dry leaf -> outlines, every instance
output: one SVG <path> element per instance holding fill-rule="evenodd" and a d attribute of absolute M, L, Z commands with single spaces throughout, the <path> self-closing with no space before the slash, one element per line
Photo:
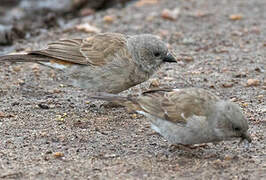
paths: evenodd
<path fill-rule="evenodd" d="M 248 105 L 249 104 L 244 102 L 240 105 L 242 105 L 242 107 L 247 107 Z"/>
<path fill-rule="evenodd" d="M 170 20 L 176 20 L 179 14 L 180 10 L 179 8 L 175 8 L 174 10 L 164 9 L 161 14 L 162 18 Z"/>
<path fill-rule="evenodd" d="M 91 25 L 87 23 L 85 23 L 83 24 L 77 25 L 75 28 L 80 31 L 83 31 L 89 33 L 98 33 L 102 31 L 96 27 Z"/>
<path fill-rule="evenodd" d="M 113 23 L 114 21 L 114 17 L 108 15 L 103 17 L 103 21 L 107 23 Z"/>
<path fill-rule="evenodd" d="M 261 82 L 257 79 L 248 79 L 247 84 L 247 86 L 258 86 L 260 83 Z"/>
<path fill-rule="evenodd" d="M 233 159 L 231 156 L 227 155 L 224 157 L 225 158 L 223 159 L 228 161 Z"/>
<path fill-rule="evenodd" d="M 262 100 L 264 97 L 264 95 L 259 95 L 256 97 L 260 100 Z"/>
<path fill-rule="evenodd" d="M 56 158 L 59 158 L 64 156 L 65 155 L 61 152 L 56 152 L 52 155 Z"/>
<path fill-rule="evenodd" d="M 233 85 L 233 83 L 231 82 L 227 82 L 229 83 L 224 83 L 223 82 L 222 87 L 227 88 L 234 86 Z"/>
<path fill-rule="evenodd" d="M 138 118 L 137 117 L 137 114 L 135 113 L 130 116 L 134 119 Z"/>
<path fill-rule="evenodd" d="M 220 166 L 224 165 L 223 164 L 223 163 L 220 159 L 216 159 L 218 160 L 213 161 L 213 164 Z"/>
<path fill-rule="evenodd" d="M 237 99 L 234 97 L 230 99 L 232 102 L 237 102 Z"/>
<path fill-rule="evenodd" d="M 160 85 L 159 81 L 157 80 L 159 79 L 153 79 L 151 82 L 150 87 L 159 87 Z"/>
<path fill-rule="evenodd" d="M 62 91 L 59 89 L 55 89 L 54 88 L 53 93 L 60 93 Z"/>
<path fill-rule="evenodd" d="M 47 132 L 40 132 L 40 136 L 43 137 L 47 137 L 48 133 L 47 135 Z"/>
<path fill-rule="evenodd" d="M 210 15 L 210 13 L 201 11 L 197 11 L 196 13 L 195 11 L 194 17 L 204 17 Z"/>
<path fill-rule="evenodd" d="M 241 14 L 233 14 L 229 16 L 229 19 L 234 21 L 243 19 L 243 15 Z"/>
<path fill-rule="evenodd" d="M 194 58 L 190 56 L 187 56 L 183 57 L 183 60 L 187 62 L 191 62 L 194 61 Z"/>
<path fill-rule="evenodd" d="M 158 3 L 158 0 L 140 0 L 136 2 L 135 6 L 140 7 L 146 5 L 150 5 Z"/>
<path fill-rule="evenodd" d="M 13 69 L 13 71 L 17 72 L 21 71 L 21 66 L 14 66 Z"/>
<path fill-rule="evenodd" d="M 210 84 L 209 87 L 210 88 L 215 88 L 214 84 Z"/>
<path fill-rule="evenodd" d="M 39 71 L 40 70 L 40 66 L 37 64 L 33 64 L 29 67 L 31 67 L 31 69 L 35 71 Z"/>
<path fill-rule="evenodd" d="M 6 117 L 5 116 L 5 115 L 1 110 L 0 112 L 0 118 Z"/>
<path fill-rule="evenodd" d="M 26 84 L 25 83 L 25 81 L 21 79 L 19 79 L 15 82 L 20 85 Z"/>

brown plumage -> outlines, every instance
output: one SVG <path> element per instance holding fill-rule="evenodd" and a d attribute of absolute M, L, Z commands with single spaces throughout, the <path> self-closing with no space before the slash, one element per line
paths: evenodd
<path fill-rule="evenodd" d="M 98 34 L 94 36 L 82 39 L 68 39 L 50 43 L 46 49 L 27 52 L 26 54 L 20 54 L 8 55 L 0 57 L 0 61 L 25 62 L 37 62 L 57 69 L 64 70 L 69 80 L 69 84 L 87 89 L 92 92 L 97 92 L 101 91 L 113 93 L 117 93 L 143 82 L 147 80 L 160 66 L 164 62 L 176 62 L 174 57 L 169 53 L 165 44 L 155 36 L 146 34 L 131 36 L 115 33 L 106 33 L 102 34 Z"/>
<path fill-rule="evenodd" d="M 30 54 L 35 54 L 47 56 L 65 61 L 83 65 L 90 65 L 99 66 L 104 65 L 108 63 L 113 60 L 116 53 L 125 55 L 125 57 L 129 56 L 128 52 L 126 48 L 126 43 L 127 41 L 124 35 L 113 33 L 109 33 L 107 34 L 99 34 L 88 38 L 82 39 L 60 40 L 62 41 L 54 42 L 49 44 L 47 49 L 35 51 L 30 52 Z"/>
<path fill-rule="evenodd" d="M 226 140 L 238 137 L 251 141 L 250 137 L 247 131 L 248 127 L 247 121 L 240 109 L 237 105 L 231 102 L 222 100 L 218 97 L 210 92 L 199 88 L 187 88 L 185 89 L 158 89 L 144 92 L 142 95 L 136 98 L 129 97 L 125 97 L 103 93 L 90 94 L 90 98 L 110 101 L 125 106 L 129 109 L 137 112 L 146 116 L 150 119 L 153 129 L 159 133 L 172 143 L 175 144 L 194 144 Z"/>
<path fill-rule="evenodd" d="M 124 35 L 115 33 L 108 33 L 104 34 L 100 34 L 90 37 L 83 39 L 70 39 L 60 40 L 56 42 L 49 43 L 47 48 L 42 50 L 31 51 L 26 54 L 13 55 L 9 55 L 0 57 L 1 61 L 7 60 L 7 62 L 9 57 L 11 61 L 24 61 L 28 62 L 30 61 L 34 62 L 38 61 L 42 61 L 46 62 L 52 60 L 56 60 L 59 64 L 61 59 L 61 61 L 71 63 L 83 65 L 90 65 L 99 66 L 104 65 L 108 63 L 113 60 L 116 53 L 120 53 L 127 56 L 128 52 L 126 48 L 126 38 Z"/>

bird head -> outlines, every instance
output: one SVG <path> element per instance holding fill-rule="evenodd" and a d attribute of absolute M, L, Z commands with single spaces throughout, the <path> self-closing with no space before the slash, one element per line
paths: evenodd
<path fill-rule="evenodd" d="M 139 66 L 141 66 L 144 71 L 148 72 L 152 72 L 158 68 L 160 67 L 160 65 L 166 62 L 170 63 L 173 62 L 177 62 L 175 58 L 169 51 L 165 43 L 156 36 L 147 34 L 141 34 L 143 35 L 138 35 L 132 36 L 130 37 L 128 42 L 129 50 L 130 50 L 133 57 L 135 59 Z"/>
<path fill-rule="evenodd" d="M 246 141 L 251 142 L 251 138 L 249 133 L 248 132 L 248 125 L 247 120 L 243 114 L 239 106 L 236 104 L 232 102 L 228 101 L 221 101 L 215 104 L 217 105 L 213 108 L 217 108 L 215 112 L 211 117 L 213 120 L 214 129 L 215 133 L 220 140 L 227 140 L 235 138 L 241 138 L 241 142 L 244 140 L 248 140 Z"/>

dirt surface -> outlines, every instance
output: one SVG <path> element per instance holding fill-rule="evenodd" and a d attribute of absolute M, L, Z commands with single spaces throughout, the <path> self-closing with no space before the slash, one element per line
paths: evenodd
<path fill-rule="evenodd" d="M 230 99 L 240 105 L 248 118 L 253 141 L 247 149 L 237 141 L 222 142 L 215 145 L 210 143 L 203 147 L 199 147 L 190 151 L 180 149 L 172 152 L 169 143 L 150 129 L 148 120 L 142 116 L 128 113 L 125 108 L 119 108 L 100 106 L 101 102 L 92 102 L 87 97 L 87 91 L 65 85 L 62 80 L 64 76 L 52 69 L 34 63 L 1 63 L 0 68 L 0 178 L 5 179 L 257 179 L 266 179 L 266 97 L 266 79 L 265 74 L 266 56 L 266 1 L 258 0 L 185 0 L 167 0 L 163 1 L 149 0 L 150 4 L 131 3 L 123 8 L 113 8 L 95 13 L 91 15 L 65 21 L 63 25 L 46 30 L 39 29 L 40 33 L 16 41 L 13 46 L 0 46 L 0 54 L 44 47 L 48 42 L 62 38 L 88 36 L 88 34 L 75 29 L 76 25 L 87 22 L 104 32 L 119 32 L 129 34 L 150 33 L 159 35 L 172 49 L 180 61 L 175 65 L 166 65 L 149 81 L 123 93 L 137 94 L 148 88 L 151 84 L 181 88 L 190 86 L 205 88 L 226 99 Z"/>

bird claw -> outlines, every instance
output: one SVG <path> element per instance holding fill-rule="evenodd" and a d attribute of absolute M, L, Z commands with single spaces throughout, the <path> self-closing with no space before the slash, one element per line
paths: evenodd
<path fill-rule="evenodd" d="M 123 107 L 123 106 L 113 102 L 106 102 L 102 104 L 101 103 L 100 107 L 103 107 L 107 109 L 110 108 L 119 108 Z"/>
<path fill-rule="evenodd" d="M 207 144 L 191 145 L 175 144 L 171 144 L 169 148 L 171 152 L 173 152 L 179 149 L 180 149 L 191 152 L 193 150 L 198 148 L 202 148 L 202 147 L 204 148 L 208 146 Z"/>

